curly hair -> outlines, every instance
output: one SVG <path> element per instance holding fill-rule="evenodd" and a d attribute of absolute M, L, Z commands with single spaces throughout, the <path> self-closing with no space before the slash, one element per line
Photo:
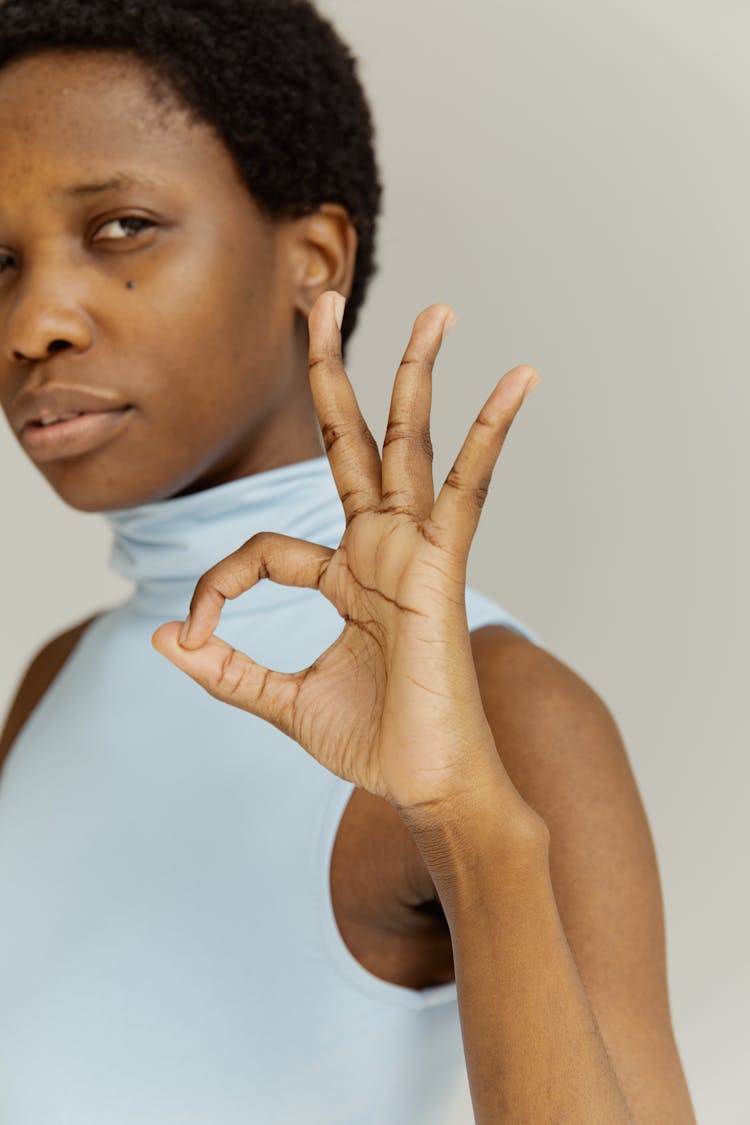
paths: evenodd
<path fill-rule="evenodd" d="M 342 328 L 344 346 L 352 333 L 370 280 L 376 271 L 375 238 L 382 191 L 374 148 L 374 123 L 358 74 L 358 61 L 331 25 L 309 0 L 139 0 L 0 0 L 0 68 L 33 52 L 50 48 L 121 51 L 143 60 L 149 68 L 151 93 L 157 103 L 175 102 L 193 118 L 211 126 L 229 149 L 254 201 L 267 220 L 311 214 L 324 202 L 337 202 L 345 207 L 359 237 L 354 274 Z"/>

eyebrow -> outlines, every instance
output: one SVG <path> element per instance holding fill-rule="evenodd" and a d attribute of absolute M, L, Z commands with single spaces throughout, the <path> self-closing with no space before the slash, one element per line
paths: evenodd
<path fill-rule="evenodd" d="M 145 177 L 123 172 L 118 172 L 105 181 L 71 185 L 61 190 L 58 195 L 64 199 L 86 197 L 112 190 L 117 191 L 124 191 L 134 187 L 159 188 L 161 184 Z"/>

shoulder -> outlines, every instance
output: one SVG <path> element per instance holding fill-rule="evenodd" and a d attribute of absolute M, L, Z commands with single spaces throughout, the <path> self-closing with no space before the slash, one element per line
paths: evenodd
<path fill-rule="evenodd" d="M 605 781 L 601 770 L 614 776 L 619 784 L 632 775 L 627 753 L 614 718 L 607 704 L 591 685 L 571 667 L 542 647 L 506 626 L 488 625 L 471 633 L 472 650 L 483 704 L 494 733 L 502 742 L 497 749 L 515 784 L 514 770 L 519 777 L 527 801 L 535 807 L 535 799 L 551 813 L 545 794 L 549 780 L 559 777 L 569 788 L 570 769 L 576 766 L 600 774 L 600 781 Z"/>
<path fill-rule="evenodd" d="M 593 917 L 616 889 L 619 912 L 643 906 L 645 893 L 649 898 L 654 932 L 660 928 L 661 904 L 655 856 L 649 824 L 624 742 L 609 707 L 593 687 L 567 664 L 521 635 L 501 626 L 487 626 L 472 634 L 472 646 L 482 701 L 501 761 L 525 801 L 545 820 L 550 833 L 550 863 L 560 910 Z"/>
<path fill-rule="evenodd" d="M 15 740 L 32 712 L 41 700 L 62 668 L 84 631 L 99 615 L 95 614 L 52 638 L 34 655 L 22 673 L 15 695 L 10 706 L 0 738 L 0 769 L 3 764 Z"/>

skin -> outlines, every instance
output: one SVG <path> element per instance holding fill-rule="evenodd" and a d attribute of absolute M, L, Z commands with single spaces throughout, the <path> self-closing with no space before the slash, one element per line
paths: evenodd
<path fill-rule="evenodd" d="M 653 871 L 640 860 L 648 840 L 619 764 L 617 739 L 601 727 L 590 704 L 558 689 L 542 658 L 514 667 L 496 646 L 488 651 L 493 674 L 481 693 L 463 602 L 467 558 L 497 459 L 526 394 L 539 382 L 535 369 L 520 365 L 504 375 L 481 409 L 435 499 L 429 431 L 432 371 L 448 321 L 439 309 L 420 313 L 395 380 L 382 454 L 362 417 L 341 359 L 339 296 L 325 293 L 310 314 L 310 380 L 333 474 L 347 518 L 338 549 L 262 531 L 204 573 L 195 588 L 188 621 L 163 624 L 151 637 L 154 647 L 216 699 L 269 721 L 293 738 L 324 767 L 394 806 L 414 839 L 436 888 L 450 932 L 464 1052 L 476 1125 L 529 1122 L 587 1125 L 694 1125 L 695 1119 L 670 1028 L 656 904 L 643 907 L 656 889 Z M 320 590 L 346 621 L 342 634 L 306 670 L 286 674 L 264 667 L 214 634 L 226 598 L 235 598 L 264 578 Z M 537 778 L 542 785 L 557 758 L 568 777 L 541 805 L 552 810 L 549 824 L 516 783 L 518 759 L 504 738 L 510 716 L 539 712 L 550 706 L 550 727 L 540 733 Z M 573 912 L 571 937 L 583 921 L 584 934 L 570 944 L 559 906 L 591 862 L 561 861 L 566 872 L 558 879 L 558 856 L 592 812 L 607 821 L 603 833 L 585 836 L 585 853 L 609 855 L 612 867 L 599 873 L 589 904 L 598 920 Z M 569 767 L 588 739 L 596 763 L 579 784 Z M 499 722 L 489 723 L 506 681 L 512 702 Z M 567 805 L 570 825 L 557 836 L 553 877 L 552 828 Z M 620 857 L 633 881 L 610 894 Z M 521 746 L 534 748 L 533 721 L 521 717 Z M 613 841 L 626 825 L 629 838 L 621 858 Z M 608 775 L 614 800 L 602 797 L 602 778 Z"/>
<path fill-rule="evenodd" d="M 38 466 L 60 497 L 81 510 L 108 510 L 179 495 L 320 454 L 326 448 L 348 522 L 338 551 L 263 532 L 202 576 L 191 602 L 192 629 L 180 644 L 181 622 L 164 623 L 151 637 L 154 647 L 217 698 L 279 725 L 326 768 L 390 803 L 405 820 L 437 890 L 450 928 L 464 1047 L 477 1125 L 515 1121 L 674 1125 L 695 1121 L 669 1022 L 657 876 L 636 791 L 623 782 L 624 751 L 589 690 L 539 648 L 488 638 L 481 694 L 462 601 L 467 558 L 496 459 L 536 372 L 518 366 L 505 375 L 482 408 L 436 501 L 433 494 L 429 434 L 430 378 L 451 310 L 434 305 L 419 315 L 395 382 L 382 458 L 358 408 L 343 366 L 334 312 L 336 295 L 350 293 L 357 238 L 343 209 L 329 203 L 302 221 L 265 224 L 220 141 L 182 112 L 154 105 L 144 71 L 131 61 L 84 52 L 76 61 L 47 52 L 0 71 L 0 391 L 6 413 L 21 390 L 55 381 L 105 387 L 136 407 L 117 439 L 90 454 Z M 347 619 L 343 634 L 309 669 L 287 676 L 263 668 L 213 635 L 223 603 L 263 578 L 320 589 Z M 63 184 L 106 178 L 121 167 L 160 178 L 162 186 L 63 202 L 54 196 Z M 133 213 L 155 220 L 157 230 L 126 241 L 116 223 L 105 246 L 92 238 L 105 221 Z"/>
<path fill-rule="evenodd" d="M 508 786 L 502 806 L 523 821 L 537 819 L 503 772 L 481 702 L 464 602 L 468 556 L 492 473 L 510 426 L 528 392 L 540 381 L 535 369 L 522 365 L 505 374 L 483 407 L 436 499 L 429 442 L 432 369 L 445 333 L 456 321 L 439 305 L 420 313 L 396 377 L 382 455 L 362 416 L 342 362 L 335 308 L 343 316 L 343 297 L 326 292 L 310 316 L 310 380 L 331 467 L 346 517 L 346 529 L 337 550 L 272 532 L 260 532 L 201 577 L 190 604 L 190 620 L 182 635 L 177 623 L 162 626 L 154 636 L 155 646 L 220 700 L 258 715 L 291 736 L 330 771 L 388 802 L 407 818 L 424 807 L 439 811 L 466 791 L 485 790 L 489 778 L 503 777 Z M 289 675 L 264 668 L 213 635 L 223 604 L 266 577 L 282 584 L 316 588 L 334 605 L 346 624 L 339 638 L 307 669 Z"/>
<path fill-rule="evenodd" d="M 342 363 L 338 330 L 343 300 L 332 292 L 317 302 L 310 318 L 310 379 L 331 465 L 346 516 L 346 528 L 337 550 L 275 533 L 260 532 L 202 576 L 192 597 L 186 630 L 171 622 L 152 635 L 154 647 L 221 701 L 267 720 L 292 737 L 324 767 L 394 805 L 413 835 L 438 890 L 451 933 L 462 1034 L 476 1125 L 497 1125 L 501 1122 L 573 1122 L 636 1125 L 566 941 L 550 878 L 548 825 L 524 799 L 504 767 L 481 700 L 464 604 L 467 560 L 495 465 L 524 397 L 540 380 L 533 368 L 518 366 L 503 377 L 479 412 L 439 493 L 434 497 L 429 430 L 432 369 L 449 320 L 432 309 L 420 314 L 395 379 L 382 456 L 363 419 Z M 293 674 L 264 668 L 214 635 L 223 604 L 263 579 L 319 589 L 346 621 L 340 637 L 308 667 Z"/>
<path fill-rule="evenodd" d="M 255 473 L 322 455 L 323 448 L 307 374 L 307 318 L 319 294 L 333 288 L 347 297 L 351 288 L 358 238 L 344 207 L 331 203 L 300 219 L 269 222 L 260 212 L 226 148 L 210 126 L 197 123 L 177 102 L 163 106 L 154 101 L 150 74 L 139 61 L 117 52 L 84 51 L 71 55 L 47 49 L 0 69 L 0 402 L 10 423 L 13 400 L 25 389 L 56 382 L 104 389 L 135 408 L 118 434 L 104 446 L 82 455 L 35 464 L 64 502 L 81 511 L 113 510 L 195 492 Z M 159 184 L 61 200 L 58 192 L 67 185 L 104 181 L 123 169 Z M 153 222 L 153 227 L 114 221 L 132 215 Z"/>

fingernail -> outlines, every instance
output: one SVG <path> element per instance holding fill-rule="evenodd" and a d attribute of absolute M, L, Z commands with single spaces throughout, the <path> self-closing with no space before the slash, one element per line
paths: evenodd
<path fill-rule="evenodd" d="M 184 647 L 190 629 L 191 615 L 192 614 L 188 613 L 179 637 L 179 643 L 181 647 Z"/>
<path fill-rule="evenodd" d="M 343 320 L 346 303 L 346 298 L 340 294 L 336 294 L 334 301 L 334 313 L 337 326 L 339 331 L 341 331 Z"/>
<path fill-rule="evenodd" d="M 451 312 L 444 322 L 441 341 L 442 342 L 455 325 L 457 322 L 457 318 L 453 312 Z"/>

